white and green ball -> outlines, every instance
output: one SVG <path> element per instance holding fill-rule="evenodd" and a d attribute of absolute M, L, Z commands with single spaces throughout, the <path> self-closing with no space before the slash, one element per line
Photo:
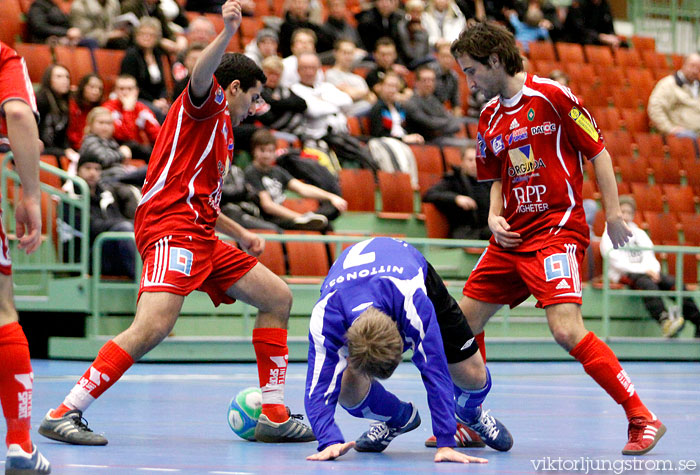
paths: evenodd
<path fill-rule="evenodd" d="M 233 432 L 243 439 L 253 441 L 255 428 L 261 413 L 262 407 L 262 395 L 260 387 L 250 387 L 239 392 L 230 402 L 228 410 L 228 423 Z"/>

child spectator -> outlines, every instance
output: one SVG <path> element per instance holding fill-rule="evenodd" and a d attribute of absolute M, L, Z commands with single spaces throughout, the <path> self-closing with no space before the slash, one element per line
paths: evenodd
<path fill-rule="evenodd" d="M 108 177 L 119 175 L 124 171 L 122 166 L 126 160 L 131 158 L 131 151 L 127 145 L 119 145 L 113 137 L 114 129 L 114 121 L 111 110 L 102 107 L 96 107 L 90 111 L 87 117 L 87 124 L 85 130 L 85 137 L 80 152 L 80 158 L 101 164 L 102 175 L 103 179 Z"/>

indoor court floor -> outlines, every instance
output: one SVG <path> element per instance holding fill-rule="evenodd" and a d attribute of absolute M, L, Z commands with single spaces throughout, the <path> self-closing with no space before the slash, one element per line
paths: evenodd
<path fill-rule="evenodd" d="M 667 425 L 668 432 L 651 453 L 641 457 L 624 457 L 619 453 L 626 440 L 627 423 L 623 411 L 583 371 L 578 363 L 490 363 L 494 384 L 485 405 L 510 429 L 515 441 L 512 451 L 500 454 L 488 448 L 459 450 L 489 459 L 488 465 L 435 464 L 432 460 L 434 449 L 424 447 L 424 440 L 432 434 L 425 390 L 413 364 L 404 362 L 384 385 L 403 399 L 416 402 L 423 421 L 418 429 L 395 439 L 383 454 L 351 452 L 333 462 L 308 462 L 304 457 L 316 451 L 316 443 L 296 444 L 265 444 L 242 441 L 229 429 L 226 416 L 229 401 L 240 389 L 257 385 L 257 372 L 254 364 L 137 364 L 84 414 L 91 428 L 106 435 L 110 443 L 104 447 L 78 447 L 47 440 L 35 432 L 46 410 L 57 405 L 88 366 L 88 362 L 34 360 L 33 367 L 35 375 L 32 437 L 52 464 L 54 474 L 125 474 L 160 473 L 194 474 L 409 473 L 455 473 L 504 474 L 545 472 L 576 473 L 699 473 L 700 453 L 700 363 L 623 362 L 645 404 Z M 285 400 L 294 413 L 303 413 L 303 393 L 306 365 L 297 363 L 289 365 Z M 355 438 L 368 428 L 369 421 L 353 418 L 339 408 L 335 416 L 347 440 Z"/>

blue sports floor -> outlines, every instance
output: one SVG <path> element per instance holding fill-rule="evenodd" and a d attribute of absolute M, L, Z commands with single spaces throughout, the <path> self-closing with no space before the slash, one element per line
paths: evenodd
<path fill-rule="evenodd" d="M 700 363 L 627 363 L 623 364 L 644 401 L 663 421 L 669 430 L 653 452 L 637 459 L 619 454 L 626 440 L 627 423 L 622 410 L 583 371 L 578 363 L 490 363 L 494 386 L 485 404 L 511 430 L 516 444 L 509 453 L 498 453 L 490 449 L 460 449 L 489 460 L 485 465 L 434 464 L 432 458 L 435 451 L 422 445 L 432 431 L 424 389 L 417 371 L 410 363 L 404 363 L 385 385 L 403 399 L 416 402 L 424 423 L 416 430 L 395 439 L 383 454 L 363 454 L 353 451 L 333 462 L 307 462 L 304 457 L 315 452 L 316 443 L 271 445 L 241 441 L 227 426 L 226 411 L 230 398 L 241 388 L 257 385 L 256 367 L 251 364 L 137 364 L 85 413 L 91 428 L 108 436 L 109 445 L 102 447 L 77 447 L 45 439 L 35 431 L 47 410 L 57 405 L 87 367 L 87 362 L 33 361 L 35 377 L 33 415 L 33 439 L 52 463 L 54 474 L 131 474 L 154 473 L 202 474 L 269 473 L 464 473 L 581 473 L 700 473 Z M 288 373 L 286 399 L 293 412 L 303 412 L 303 389 L 306 365 L 291 364 Z M 353 418 L 339 408 L 336 417 L 348 441 L 367 429 L 368 421 Z"/>

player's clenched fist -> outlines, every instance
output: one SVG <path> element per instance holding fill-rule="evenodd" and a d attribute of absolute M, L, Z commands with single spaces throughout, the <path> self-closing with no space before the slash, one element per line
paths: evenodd
<path fill-rule="evenodd" d="M 242 14 L 241 9 L 240 0 L 227 0 L 225 4 L 222 7 L 222 15 L 224 22 L 226 28 L 231 28 L 237 30 L 241 23 Z"/>

